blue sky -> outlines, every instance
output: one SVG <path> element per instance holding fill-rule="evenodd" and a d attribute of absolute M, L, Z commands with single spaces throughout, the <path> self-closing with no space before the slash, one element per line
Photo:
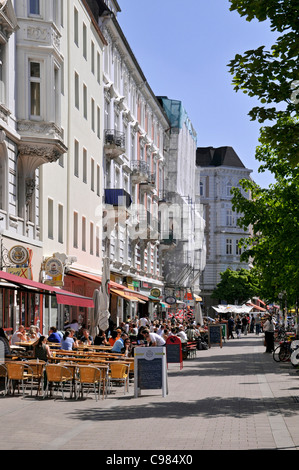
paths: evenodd
<path fill-rule="evenodd" d="M 190 119 L 198 135 L 198 147 L 214 146 L 232 146 L 246 167 L 253 170 L 252 177 L 260 186 L 266 187 L 274 181 L 271 174 L 258 173 L 259 164 L 254 157 L 259 135 L 260 124 L 250 120 L 248 113 L 258 103 L 254 98 L 250 98 L 241 92 L 235 93 L 232 84 L 232 79 L 227 64 L 237 54 L 264 45 L 269 48 L 276 40 L 267 22 L 260 23 L 256 21 L 248 22 L 237 13 L 229 11 L 230 2 L 226 0 L 118 0 L 121 10 L 118 16 L 118 21 L 149 84 L 155 94 L 182 101 Z"/>

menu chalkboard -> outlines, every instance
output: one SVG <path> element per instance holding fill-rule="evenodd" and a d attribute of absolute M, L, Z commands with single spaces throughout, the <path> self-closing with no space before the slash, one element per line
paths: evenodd
<path fill-rule="evenodd" d="M 212 344 L 215 345 L 220 345 L 221 348 L 222 346 L 222 326 L 221 324 L 217 324 L 215 325 L 209 325 L 208 328 L 208 336 L 209 346 L 210 348 Z"/>
<path fill-rule="evenodd" d="M 162 389 L 162 358 L 160 359 L 156 359 L 149 361 L 145 359 L 139 359 L 138 364 L 138 380 L 139 388 L 148 390 L 153 389 Z"/>
<path fill-rule="evenodd" d="M 162 389 L 163 398 L 168 392 L 166 358 L 166 347 L 136 347 L 134 357 L 135 357 L 134 370 L 134 379 L 135 397 L 140 396 L 140 390 L 152 390 Z"/>

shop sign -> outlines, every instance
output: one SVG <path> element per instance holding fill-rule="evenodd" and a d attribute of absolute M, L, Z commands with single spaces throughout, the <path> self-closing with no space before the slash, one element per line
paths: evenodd
<path fill-rule="evenodd" d="M 14 267 L 8 267 L 7 270 L 8 273 L 11 274 L 27 279 L 31 280 L 30 270 L 31 272 L 30 268 Z"/>
<path fill-rule="evenodd" d="M 151 288 L 150 295 L 157 298 L 160 297 L 161 293 L 160 289 L 156 288 L 153 288 L 152 290 Z"/>
<path fill-rule="evenodd" d="M 176 298 L 172 296 L 169 296 L 165 298 L 165 302 L 170 305 L 176 304 Z"/>
<path fill-rule="evenodd" d="M 45 280 L 45 284 L 49 285 L 58 286 L 63 286 L 63 282 L 64 266 L 61 260 L 57 258 L 53 257 L 49 258 L 45 261 L 45 272 L 46 276 L 48 276 L 51 278 Z"/>
<path fill-rule="evenodd" d="M 9 260 L 10 260 L 12 264 L 19 265 L 23 265 L 27 263 L 29 259 L 29 252 L 25 247 L 17 245 L 11 248 L 8 254 Z"/>

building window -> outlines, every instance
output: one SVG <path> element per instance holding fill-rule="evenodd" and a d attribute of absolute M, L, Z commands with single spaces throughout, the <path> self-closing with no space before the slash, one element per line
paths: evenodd
<path fill-rule="evenodd" d="M 93 41 L 91 41 L 91 71 L 94 76 L 95 73 L 95 46 Z"/>
<path fill-rule="evenodd" d="M 75 71 L 75 107 L 79 110 L 79 80 L 79 76 Z"/>
<path fill-rule="evenodd" d="M 93 132 L 95 132 L 95 102 L 93 98 L 91 100 L 91 127 Z"/>
<path fill-rule="evenodd" d="M 41 116 L 41 64 L 38 62 L 30 62 L 30 112 L 31 118 L 36 118 Z"/>
<path fill-rule="evenodd" d="M 232 255 L 232 239 L 226 239 L 226 254 L 228 255 Z"/>
<path fill-rule="evenodd" d="M 29 14 L 31 15 L 35 15 L 40 16 L 40 0 L 29 0 Z"/>
<path fill-rule="evenodd" d="M 101 134 L 101 118 L 100 109 L 101 108 L 97 107 L 97 136 L 100 140 Z"/>
<path fill-rule="evenodd" d="M 90 255 L 93 255 L 94 251 L 94 225 L 91 221 L 90 226 Z"/>
<path fill-rule="evenodd" d="M 233 214 L 232 210 L 227 210 L 226 213 L 226 225 L 228 226 L 232 226 L 233 224 Z"/>
<path fill-rule="evenodd" d="M 91 190 L 94 191 L 94 175 L 95 177 L 94 172 L 94 159 L 91 159 Z"/>
<path fill-rule="evenodd" d="M 79 177 L 79 142 L 75 140 L 74 149 L 74 175 L 77 177 Z"/>
<path fill-rule="evenodd" d="M 100 165 L 97 165 L 97 196 L 100 196 Z"/>
<path fill-rule="evenodd" d="M 54 216 L 53 205 L 53 201 L 52 199 L 48 199 L 48 238 L 53 240 L 54 236 L 53 238 L 54 231 L 53 228 Z"/>
<path fill-rule="evenodd" d="M 83 24 L 83 56 L 87 61 L 87 28 L 85 24 Z"/>
<path fill-rule="evenodd" d="M 87 121 L 87 87 L 84 83 L 83 88 L 83 109 L 84 117 Z"/>
<path fill-rule="evenodd" d="M 58 207 L 58 241 L 59 243 L 63 243 L 63 206 L 59 204 Z"/>
<path fill-rule="evenodd" d="M 78 248 L 78 213 L 76 212 L 74 212 L 73 223 L 73 246 L 74 248 Z"/>
<path fill-rule="evenodd" d="M 96 230 L 96 257 L 99 257 L 100 255 L 100 229 L 97 225 Z"/>
<path fill-rule="evenodd" d="M 77 46 L 79 46 L 79 20 L 78 11 L 75 7 L 74 10 L 74 41 Z"/>
<path fill-rule="evenodd" d="M 86 251 L 86 218 L 84 217 L 82 217 L 82 251 Z"/>
<path fill-rule="evenodd" d="M 83 182 L 86 183 L 87 183 L 87 151 L 84 147 L 83 152 Z"/>
<path fill-rule="evenodd" d="M 97 54 L 97 80 L 100 85 L 101 82 L 101 60 L 99 52 Z"/>
<path fill-rule="evenodd" d="M 203 182 L 200 182 L 200 189 L 199 187 L 200 192 L 200 196 L 204 196 L 204 187 Z"/>

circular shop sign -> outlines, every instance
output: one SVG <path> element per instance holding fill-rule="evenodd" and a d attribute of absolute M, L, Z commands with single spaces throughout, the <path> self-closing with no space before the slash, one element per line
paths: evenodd
<path fill-rule="evenodd" d="M 15 246 L 10 249 L 10 250 L 8 254 L 9 259 L 13 264 L 18 265 L 23 265 L 27 263 L 29 259 L 29 253 L 27 249 L 25 247 L 21 246 Z"/>
<path fill-rule="evenodd" d="M 170 305 L 172 305 L 176 303 L 176 298 L 172 296 L 169 296 L 165 298 L 165 302 Z"/>
<path fill-rule="evenodd" d="M 160 289 L 156 288 L 153 288 L 152 290 L 151 288 L 150 295 L 157 298 L 160 297 L 161 293 Z"/>
<path fill-rule="evenodd" d="M 45 264 L 45 270 L 46 274 L 52 277 L 56 277 L 62 274 L 63 272 L 63 265 L 61 261 L 57 258 L 48 258 Z"/>

